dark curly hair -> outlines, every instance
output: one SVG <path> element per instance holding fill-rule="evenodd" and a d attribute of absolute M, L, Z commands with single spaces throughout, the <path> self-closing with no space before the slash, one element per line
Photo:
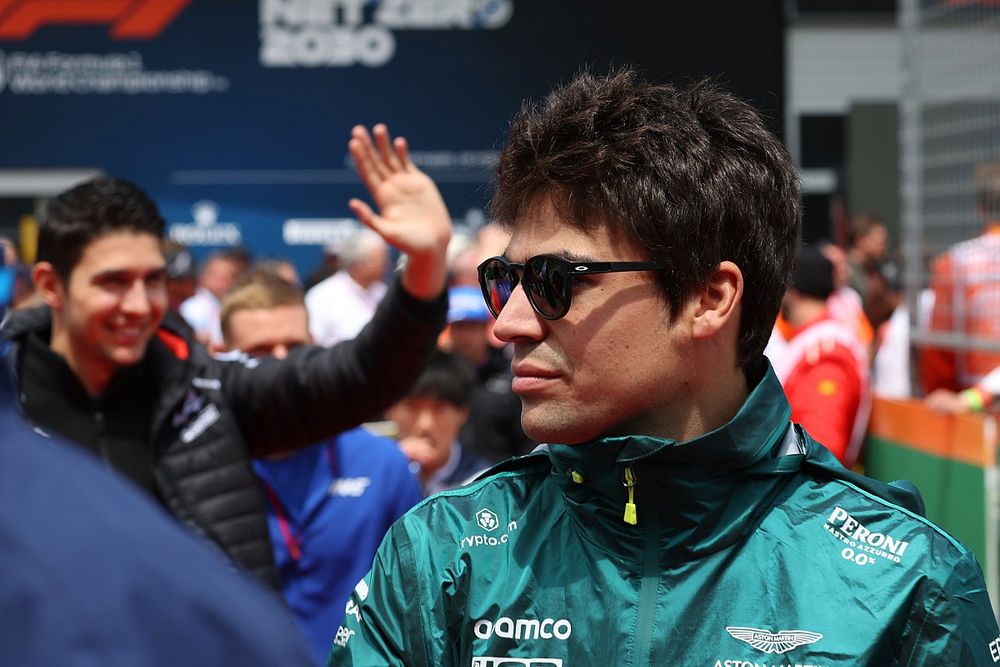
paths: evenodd
<path fill-rule="evenodd" d="M 789 275 L 801 224 L 801 208 L 797 173 L 787 151 L 749 104 L 720 89 L 712 81 L 701 81 L 685 89 L 643 81 L 635 71 L 625 68 L 600 77 L 584 72 L 539 103 L 526 103 L 512 122 L 507 141 L 498 159 L 491 213 L 506 228 L 529 223 L 533 208 L 548 195 L 565 221 L 586 231 L 602 226 L 646 251 L 662 268 L 660 283 L 672 319 L 686 298 L 705 284 L 721 261 L 730 260 L 740 267 L 745 280 L 738 359 L 749 379 L 760 371 L 763 350 L 774 324 Z"/>
<path fill-rule="evenodd" d="M 41 218 L 38 241 L 37 260 L 51 263 L 61 279 L 67 280 L 89 244 L 97 238 L 110 233 L 123 232 L 146 233 L 162 239 L 165 224 L 156 205 L 150 197 L 138 187 L 130 182 L 109 177 L 98 177 L 82 183 L 60 194 L 49 201 Z"/>

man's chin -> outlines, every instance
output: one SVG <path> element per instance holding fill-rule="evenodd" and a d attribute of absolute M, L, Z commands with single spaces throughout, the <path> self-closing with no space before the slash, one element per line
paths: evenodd
<path fill-rule="evenodd" d="M 575 444 L 593 439 L 579 435 L 579 425 L 571 423 L 564 419 L 553 415 L 543 415 L 536 411 L 524 411 L 522 415 L 522 428 L 527 436 L 538 443 L 566 444 Z"/>
<path fill-rule="evenodd" d="M 125 346 L 116 346 L 111 352 L 110 357 L 116 365 L 125 367 L 135 365 L 142 361 L 148 346 L 148 340 L 145 343 Z"/>

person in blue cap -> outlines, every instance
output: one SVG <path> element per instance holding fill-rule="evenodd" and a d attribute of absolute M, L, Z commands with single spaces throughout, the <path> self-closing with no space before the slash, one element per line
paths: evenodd
<path fill-rule="evenodd" d="M 459 433 L 459 439 L 465 447 L 491 462 L 498 462 L 510 457 L 526 454 L 537 444 L 527 436 L 521 426 L 521 401 L 511 390 L 512 377 L 509 357 L 499 348 L 491 344 L 490 331 L 493 320 L 485 305 L 480 288 L 461 285 L 449 289 L 448 336 L 444 347 L 468 362 L 474 370 L 475 384 L 469 406 L 469 416 Z"/>

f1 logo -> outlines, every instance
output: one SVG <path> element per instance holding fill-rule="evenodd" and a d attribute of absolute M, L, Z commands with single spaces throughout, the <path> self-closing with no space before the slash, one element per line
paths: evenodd
<path fill-rule="evenodd" d="M 150 40 L 158 36 L 192 0 L 0 0 L 0 40 L 24 40 L 30 38 L 38 28 L 47 25 L 90 25 L 111 24 L 110 35 L 115 40 Z"/>

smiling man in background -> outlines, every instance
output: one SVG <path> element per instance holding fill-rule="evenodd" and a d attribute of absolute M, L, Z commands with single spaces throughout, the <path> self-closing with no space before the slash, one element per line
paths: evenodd
<path fill-rule="evenodd" d="M 381 213 L 358 200 L 350 200 L 355 215 L 410 258 L 370 323 L 355 340 L 327 349 L 307 346 L 286 358 L 225 362 L 213 359 L 201 345 L 162 325 L 167 302 L 165 260 L 160 246 L 164 223 L 153 201 L 132 183 L 104 177 L 85 182 L 51 200 L 42 221 L 33 278 L 46 307 L 12 313 L 0 332 L 10 343 L 6 360 L 18 385 L 14 393 L 30 421 L 89 450 L 148 493 L 196 533 L 212 541 L 233 560 L 277 587 L 264 503 L 249 458 L 300 448 L 374 418 L 406 391 L 433 350 L 447 310 L 445 251 L 451 235 L 450 217 L 434 183 L 411 163 L 405 140 L 391 141 L 384 125 L 374 127 L 374 138 L 361 125 L 354 128 L 348 146 L 360 175 Z"/>

